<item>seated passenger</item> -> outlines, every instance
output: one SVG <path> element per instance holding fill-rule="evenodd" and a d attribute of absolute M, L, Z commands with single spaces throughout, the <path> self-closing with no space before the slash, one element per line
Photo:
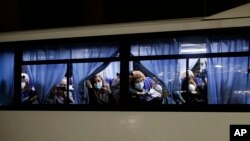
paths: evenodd
<path fill-rule="evenodd" d="M 75 101 L 73 96 L 73 92 L 74 90 L 72 85 L 69 85 L 69 103 L 71 104 L 75 104 Z M 65 95 L 67 95 L 67 79 L 68 78 L 64 77 L 59 85 L 59 87 L 65 87 L 63 88 L 64 90 Z"/>
<path fill-rule="evenodd" d="M 27 82 L 29 85 L 29 78 L 28 74 L 24 73 L 21 73 L 21 89 L 23 90 Z"/>
<path fill-rule="evenodd" d="M 116 104 L 119 104 L 120 102 L 120 75 L 121 74 L 117 73 L 117 77 L 113 80 L 111 86 L 112 96 L 114 100 L 115 105 Z"/>
<path fill-rule="evenodd" d="M 182 91 L 186 91 L 186 88 L 185 87 L 189 88 L 187 89 L 189 93 L 194 94 L 198 94 L 197 91 L 197 85 L 196 80 L 194 76 L 195 75 L 189 75 L 187 79 L 186 76 L 183 80 L 182 85 L 182 89 L 181 87 Z"/>
<path fill-rule="evenodd" d="M 187 104 L 198 104 L 198 103 L 200 104 L 206 102 L 203 100 L 205 100 L 203 95 L 198 91 L 197 87 L 197 83 L 195 78 L 194 75 L 190 75 L 187 79 L 185 78 L 182 85 L 182 91 L 185 91 L 183 94 L 182 95 L 185 100 Z M 188 90 L 187 93 L 186 90 L 187 90 Z"/>
<path fill-rule="evenodd" d="M 57 92 L 55 94 L 55 101 L 56 103 L 54 104 L 65 104 L 67 100 L 67 98 L 66 87 L 62 86 L 58 86 L 60 87 L 57 87 Z"/>
<path fill-rule="evenodd" d="M 158 103 L 159 104 L 161 100 L 161 94 L 155 90 L 153 89 L 152 84 L 152 79 L 150 78 L 146 78 L 144 74 L 140 71 L 133 71 L 131 74 L 130 78 L 130 82 L 129 91 L 131 104 L 154 104 Z M 147 86 L 148 88 L 145 87 Z M 149 80 L 151 81 L 148 81 Z"/>
<path fill-rule="evenodd" d="M 65 92 L 66 88 L 64 87 L 60 87 L 60 86 L 58 87 L 54 86 L 51 90 L 50 94 L 48 96 L 47 100 L 47 104 L 65 104 L 66 102 L 67 96 Z"/>
<path fill-rule="evenodd" d="M 47 100 L 46 103 L 49 104 L 55 104 L 56 102 L 55 97 L 57 93 L 57 88 L 55 85 L 51 90 L 46 100 Z"/>
<path fill-rule="evenodd" d="M 90 104 L 110 104 L 110 100 L 111 94 L 110 86 L 104 82 L 104 80 L 100 75 L 96 75 L 89 81 L 88 79 L 87 84 L 88 89 L 89 87 L 89 98 Z"/>
<path fill-rule="evenodd" d="M 22 91 L 21 99 L 21 102 L 24 104 L 38 104 L 38 98 L 37 93 L 30 88 L 28 83 L 27 82 Z"/>

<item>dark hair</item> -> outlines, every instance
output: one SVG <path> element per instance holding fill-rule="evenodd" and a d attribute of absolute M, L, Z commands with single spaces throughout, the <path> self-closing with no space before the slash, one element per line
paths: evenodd
<path fill-rule="evenodd" d="M 99 77 L 102 81 L 103 85 L 104 85 L 105 82 L 101 75 L 97 75 L 99 74 L 95 75 L 93 78 L 92 76 L 91 83 L 93 86 L 95 78 Z"/>

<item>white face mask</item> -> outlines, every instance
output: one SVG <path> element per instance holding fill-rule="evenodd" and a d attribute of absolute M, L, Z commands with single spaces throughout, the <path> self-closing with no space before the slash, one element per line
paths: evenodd
<path fill-rule="evenodd" d="M 144 82 L 137 82 L 139 83 L 135 83 L 135 88 L 139 90 L 142 90 L 144 86 Z"/>
<path fill-rule="evenodd" d="M 21 89 L 23 90 L 26 84 L 25 82 L 21 82 Z"/>
<path fill-rule="evenodd" d="M 97 89 L 101 89 L 103 85 L 102 82 L 98 82 L 94 84 L 95 88 Z"/>

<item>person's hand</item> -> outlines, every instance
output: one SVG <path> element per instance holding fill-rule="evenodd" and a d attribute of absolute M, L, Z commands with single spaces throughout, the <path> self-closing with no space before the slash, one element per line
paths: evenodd
<path fill-rule="evenodd" d="M 90 81 L 88 80 L 87 79 L 86 84 L 88 88 L 93 88 L 93 87 Z"/>
<path fill-rule="evenodd" d="M 102 88 L 105 92 L 110 93 L 111 93 L 110 86 L 109 85 L 106 85 Z"/>

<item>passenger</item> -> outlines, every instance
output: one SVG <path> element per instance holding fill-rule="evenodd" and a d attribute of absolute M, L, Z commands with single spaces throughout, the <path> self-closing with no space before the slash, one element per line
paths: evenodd
<path fill-rule="evenodd" d="M 67 100 L 67 96 L 65 92 L 66 90 L 66 88 L 65 87 L 55 86 L 51 89 L 50 95 L 49 93 L 47 100 L 47 104 L 65 104 Z"/>
<path fill-rule="evenodd" d="M 120 75 L 121 74 L 117 73 L 117 77 L 112 81 L 111 87 L 112 95 L 114 100 L 114 104 L 119 104 L 120 102 Z"/>
<path fill-rule="evenodd" d="M 164 95 L 163 88 L 160 83 L 157 79 L 157 78 L 154 77 L 151 81 L 152 85 L 152 88 L 150 88 L 149 92 L 147 93 L 151 95 L 152 99 L 150 102 L 156 104 L 162 104 L 164 98 L 165 100 L 166 96 Z"/>
<path fill-rule="evenodd" d="M 73 92 L 74 90 L 72 85 L 69 85 L 69 103 L 71 104 L 75 104 L 75 99 L 74 101 Z M 59 85 L 59 87 L 65 87 L 60 89 L 63 89 L 64 92 L 67 97 L 67 77 L 64 77 Z"/>
<path fill-rule="evenodd" d="M 24 104 L 38 104 L 38 98 L 37 93 L 30 88 L 28 83 L 26 83 L 22 92 L 21 98 L 21 102 Z"/>
<path fill-rule="evenodd" d="M 65 104 L 67 100 L 67 98 L 66 87 L 62 86 L 61 87 L 57 87 L 57 90 L 54 96 L 55 96 L 55 104 Z"/>
<path fill-rule="evenodd" d="M 184 77 L 182 82 L 182 86 L 181 90 L 184 91 L 186 91 L 186 87 L 189 89 L 187 89 L 189 93 L 196 94 L 197 94 L 197 85 L 194 75 L 192 71 L 189 71 L 188 74 L 188 78 L 185 77 L 187 76 Z"/>
<path fill-rule="evenodd" d="M 153 104 L 153 99 L 155 98 L 151 96 L 150 91 L 150 90 L 152 87 L 152 84 L 150 80 L 149 85 L 151 85 L 151 86 L 147 86 L 150 87 L 147 89 L 145 88 L 145 84 L 148 84 L 145 82 L 146 78 L 144 74 L 140 71 L 133 71 L 132 73 L 131 71 L 130 78 L 129 95 L 130 100 L 131 104 L 137 105 L 135 104 L 151 104 L 151 101 Z"/>
<path fill-rule="evenodd" d="M 207 84 L 206 86 L 207 82 L 206 75 L 204 72 L 199 71 L 195 73 L 195 77 L 197 85 L 197 92 L 199 93 L 200 97 L 200 101 L 204 103 L 205 105 L 207 101 Z"/>
<path fill-rule="evenodd" d="M 21 73 L 21 89 L 23 90 L 27 82 L 29 85 L 29 78 L 28 74 L 24 73 Z"/>
<path fill-rule="evenodd" d="M 198 71 L 194 73 L 195 77 L 195 80 L 197 84 L 197 88 L 199 92 L 200 90 L 200 92 L 203 91 L 203 90 L 205 86 L 205 84 L 202 79 L 201 73 L 202 72 Z"/>
<path fill-rule="evenodd" d="M 57 93 L 57 87 L 55 86 L 51 89 L 50 93 L 47 98 L 47 104 L 56 104 L 56 98 L 55 100 Z"/>
<path fill-rule="evenodd" d="M 89 87 L 89 96 L 90 104 L 110 104 L 111 94 L 110 86 L 104 82 L 104 80 L 100 75 L 96 75 L 89 81 L 88 79 L 87 84 L 88 89 Z"/>
<path fill-rule="evenodd" d="M 29 74 L 23 73 L 21 73 L 21 90 L 23 90 L 25 85 L 27 84 L 25 83 L 28 83 L 31 89 L 33 90 L 31 91 L 36 91 L 34 86 L 31 86 L 30 83 L 31 85 L 30 80 L 30 79 L 28 75 Z"/>
<path fill-rule="evenodd" d="M 196 79 L 195 79 L 194 75 L 189 75 L 187 79 L 185 78 L 182 85 L 182 91 L 184 91 L 186 92 L 182 94 L 182 95 L 185 100 L 187 104 L 196 104 L 200 103 L 199 104 L 204 102 L 204 99 L 202 95 L 198 92 Z M 187 89 L 189 91 L 186 91 Z"/>

